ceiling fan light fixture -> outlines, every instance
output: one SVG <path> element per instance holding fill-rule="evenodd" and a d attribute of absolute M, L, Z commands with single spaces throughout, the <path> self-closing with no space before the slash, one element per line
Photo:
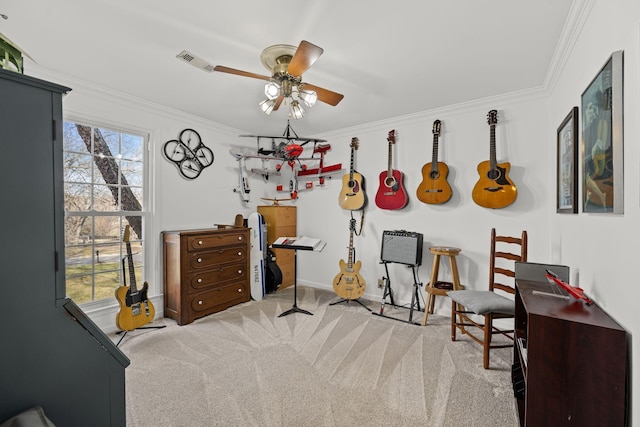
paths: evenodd
<path fill-rule="evenodd" d="M 303 117 L 305 112 L 304 108 L 301 106 L 297 100 L 295 100 L 290 103 L 290 115 L 295 119 L 299 119 Z"/>
<path fill-rule="evenodd" d="M 272 100 L 277 98 L 280 94 L 280 86 L 277 82 L 271 81 L 270 81 L 265 84 L 264 92 L 267 99 Z"/>
<path fill-rule="evenodd" d="M 309 107 L 313 107 L 315 104 L 317 100 L 317 94 L 315 91 L 311 90 L 306 90 L 302 89 L 304 90 L 299 90 L 298 97 Z"/>
<path fill-rule="evenodd" d="M 276 99 L 266 99 L 259 103 L 259 105 L 261 109 L 265 114 L 270 115 L 274 108 L 276 103 Z"/>

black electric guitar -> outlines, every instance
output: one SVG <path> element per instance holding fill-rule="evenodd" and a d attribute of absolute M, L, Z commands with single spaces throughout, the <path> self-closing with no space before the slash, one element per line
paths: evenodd
<path fill-rule="evenodd" d="M 129 331 L 143 326 L 152 321 L 155 315 L 155 310 L 153 305 L 147 297 L 148 283 L 144 282 L 142 289 L 138 290 L 136 282 L 133 258 L 130 241 L 130 226 L 126 225 L 122 241 L 126 243 L 129 276 L 130 278 L 130 286 L 126 286 L 126 281 L 124 281 L 125 285 L 118 288 L 115 293 L 116 298 L 120 305 L 120 309 L 116 317 L 116 325 L 120 330 Z"/>
<path fill-rule="evenodd" d="M 366 284 L 364 280 L 359 273 L 361 266 L 361 261 L 355 262 L 355 251 L 353 245 L 353 237 L 355 230 L 355 219 L 350 219 L 350 238 L 348 256 L 348 261 L 339 260 L 340 272 L 335 277 L 333 283 L 333 287 L 336 294 L 343 299 L 352 300 L 358 299 L 365 292 Z"/>
<path fill-rule="evenodd" d="M 352 210 L 358 210 L 364 207 L 366 201 L 366 197 L 363 186 L 364 179 L 360 173 L 355 172 L 354 167 L 354 160 L 355 152 L 358 148 L 358 138 L 353 137 L 350 146 L 351 147 L 350 170 L 349 174 L 345 174 L 342 178 L 342 188 L 339 197 L 339 204 L 343 209 Z"/>
<path fill-rule="evenodd" d="M 497 110 L 490 110 L 487 117 L 490 128 L 490 160 L 481 162 L 477 168 L 479 179 L 473 188 L 472 195 L 474 202 L 480 206 L 488 208 L 502 208 L 511 204 L 516 200 L 517 194 L 517 189 L 509 177 L 510 163 L 506 162 L 502 163 L 497 163 L 496 159 L 495 136 L 495 128 L 497 121 Z"/>
<path fill-rule="evenodd" d="M 447 179 L 449 171 L 448 166 L 444 163 L 438 161 L 438 141 L 441 130 L 441 120 L 435 120 L 433 124 L 433 147 L 432 162 L 425 164 L 422 169 L 422 173 L 423 179 L 416 192 L 418 200 L 428 204 L 441 204 L 449 200 L 452 195 L 452 191 Z"/>

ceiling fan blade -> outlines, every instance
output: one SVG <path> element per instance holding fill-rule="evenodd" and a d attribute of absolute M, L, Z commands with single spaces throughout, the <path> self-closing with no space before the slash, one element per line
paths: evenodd
<path fill-rule="evenodd" d="M 298 77 L 302 75 L 322 54 L 324 50 L 317 46 L 304 40 L 300 42 L 300 43 L 286 71 L 291 75 Z"/>
<path fill-rule="evenodd" d="M 273 109 L 273 111 L 279 110 L 278 109 L 282 103 L 284 99 L 284 96 L 280 95 L 277 99 Z"/>
<path fill-rule="evenodd" d="M 344 95 L 322 88 L 311 84 L 305 83 L 302 89 L 307 89 L 315 91 L 317 95 L 319 101 L 326 103 L 330 105 L 335 106 L 344 98 Z"/>
<path fill-rule="evenodd" d="M 270 81 L 271 77 L 239 70 L 223 66 L 214 66 L 214 71 L 222 72 L 242 76 L 258 79 Z"/>

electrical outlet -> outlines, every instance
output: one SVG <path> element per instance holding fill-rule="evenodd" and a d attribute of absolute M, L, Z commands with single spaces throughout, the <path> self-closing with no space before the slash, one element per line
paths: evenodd
<path fill-rule="evenodd" d="M 378 279 L 378 288 L 383 288 L 384 286 L 384 279 Z"/>

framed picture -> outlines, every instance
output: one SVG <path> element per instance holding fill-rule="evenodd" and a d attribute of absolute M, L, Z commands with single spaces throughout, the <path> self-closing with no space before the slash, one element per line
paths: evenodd
<path fill-rule="evenodd" d="M 623 198 L 624 193 L 623 180 L 623 51 L 615 51 L 583 93 L 581 99 L 582 123 L 582 208 L 584 213 L 607 213 L 622 214 L 624 209 Z"/>
<path fill-rule="evenodd" d="M 578 191 L 578 107 L 573 107 L 570 112 L 563 121 L 557 130 L 557 213 L 578 213 L 578 202 L 576 199 Z"/>

